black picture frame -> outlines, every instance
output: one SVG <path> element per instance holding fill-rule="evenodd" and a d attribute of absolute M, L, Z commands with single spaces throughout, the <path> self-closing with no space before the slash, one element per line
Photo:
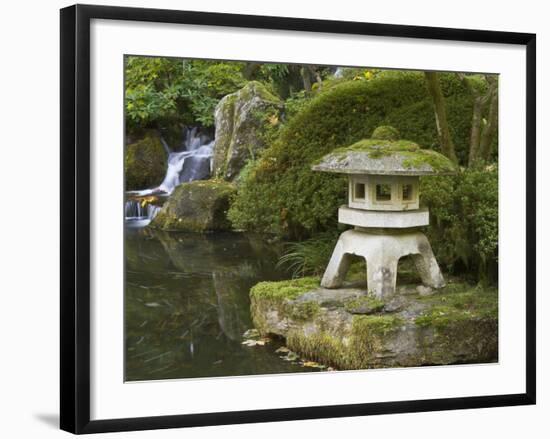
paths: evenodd
<path fill-rule="evenodd" d="M 61 10 L 61 58 L 60 62 L 61 100 L 60 125 L 61 135 L 61 244 L 61 276 L 60 425 L 62 429 L 76 434 L 166 428 L 356 416 L 536 404 L 536 317 L 535 313 L 536 273 L 536 177 L 535 170 L 536 150 L 536 34 L 351 22 L 167 10 L 81 5 L 74 5 Z M 511 44 L 526 46 L 526 145 L 527 149 L 526 238 L 526 358 L 525 393 L 487 396 L 291 408 L 217 413 L 188 414 L 120 419 L 90 420 L 90 159 L 90 23 L 92 19 L 121 20 L 315 32 L 455 41 Z"/>

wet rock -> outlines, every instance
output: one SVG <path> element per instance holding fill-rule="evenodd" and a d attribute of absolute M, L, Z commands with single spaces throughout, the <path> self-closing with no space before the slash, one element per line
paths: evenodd
<path fill-rule="evenodd" d="M 227 217 L 230 202 L 235 193 L 234 184 L 222 181 L 205 180 L 207 181 L 195 181 L 179 185 L 174 191 L 151 223 L 149 227 L 165 230 L 196 232 L 231 230 L 231 224 Z"/>
<path fill-rule="evenodd" d="M 430 287 L 422 285 L 420 285 L 416 287 L 416 291 L 422 296 L 428 296 L 434 294 L 434 290 Z"/>
<path fill-rule="evenodd" d="M 215 112 L 216 139 L 213 158 L 213 172 L 215 177 L 229 181 L 235 180 L 248 160 L 256 158 L 261 150 L 265 148 L 266 144 L 263 135 L 267 126 L 278 124 L 278 116 L 282 108 L 282 102 L 267 90 L 263 84 L 252 80 L 240 90 L 224 97 L 216 107 Z"/>
<path fill-rule="evenodd" d="M 125 185 L 127 190 L 143 189 L 158 186 L 162 181 L 166 171 L 167 161 L 167 155 L 158 134 L 152 131 L 148 131 L 142 139 L 126 145 L 124 161 L 125 173 Z"/>

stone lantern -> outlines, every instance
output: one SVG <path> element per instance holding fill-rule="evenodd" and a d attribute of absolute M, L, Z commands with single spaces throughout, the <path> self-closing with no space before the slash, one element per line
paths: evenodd
<path fill-rule="evenodd" d="M 337 149 L 325 156 L 311 168 L 316 171 L 348 174 L 349 194 L 348 204 L 339 208 L 338 222 L 355 227 L 341 234 L 320 284 L 327 289 L 341 287 L 349 266 L 351 255 L 358 255 L 366 259 L 368 290 L 380 298 L 395 294 L 398 261 L 402 257 L 411 255 L 424 285 L 435 288 L 443 287 L 445 282 L 428 240 L 418 228 L 429 224 L 429 209 L 419 207 L 419 177 L 438 174 L 450 174 L 455 172 L 455 166 L 448 158 L 432 150 L 422 149 L 415 143 L 398 139 L 398 132 L 391 127 L 379 127 L 374 131 L 371 139 L 365 139 L 347 147 Z"/>

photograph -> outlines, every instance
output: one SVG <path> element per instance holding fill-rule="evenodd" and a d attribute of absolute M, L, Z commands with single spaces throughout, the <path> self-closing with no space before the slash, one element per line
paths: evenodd
<path fill-rule="evenodd" d="M 448 367 L 499 362 L 499 73 L 493 72 L 427 71 L 366 66 L 319 65 L 133 55 L 126 54 L 120 68 L 124 68 L 124 146 L 124 204 L 121 208 L 124 227 L 124 382 L 279 374 L 330 373 L 389 368 Z"/>

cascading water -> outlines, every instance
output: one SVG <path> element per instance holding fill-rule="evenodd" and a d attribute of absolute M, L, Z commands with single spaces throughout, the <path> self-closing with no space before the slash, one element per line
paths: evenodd
<path fill-rule="evenodd" d="M 158 187 L 137 191 L 127 191 L 128 198 L 125 204 L 125 218 L 127 222 L 137 226 L 143 226 L 148 224 L 160 210 L 160 206 L 150 203 L 147 198 L 151 196 L 156 202 L 159 197 L 164 198 L 172 193 L 176 186 L 184 182 L 205 179 L 209 177 L 211 172 L 211 163 L 215 141 L 200 132 L 197 127 L 184 130 L 183 151 L 173 152 L 163 139 L 162 142 L 168 154 L 168 164 L 166 173 L 162 182 Z"/>

